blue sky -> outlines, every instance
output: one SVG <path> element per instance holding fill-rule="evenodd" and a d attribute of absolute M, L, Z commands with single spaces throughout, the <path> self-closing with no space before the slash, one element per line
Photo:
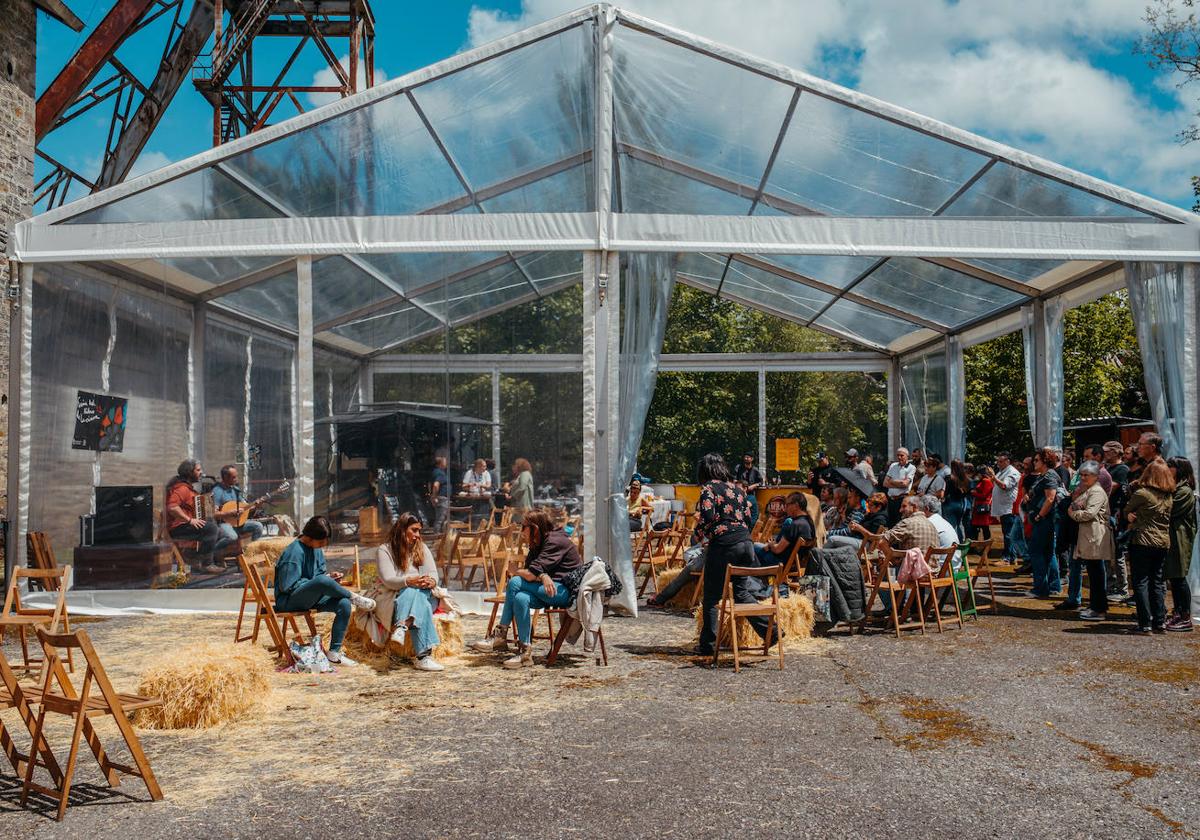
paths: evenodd
<path fill-rule="evenodd" d="M 1189 176 L 1200 173 L 1200 144 L 1181 147 L 1174 137 L 1195 115 L 1200 86 L 1179 91 L 1170 78 L 1153 72 L 1131 50 L 1143 27 L 1139 0 L 755 0 L 630 0 L 622 5 L 664 22 L 847 85 L 1183 207 L 1191 207 Z M 443 0 L 434 4 L 376 0 L 376 65 L 388 79 L 581 5 L 581 0 Z M 144 153 L 137 170 L 146 171 L 206 149 L 211 136 L 211 108 L 186 83 Z M 74 165 L 95 172 L 108 119 L 97 112 L 55 137 L 48 150 Z M 39 15 L 38 92 L 47 85 L 85 37 Z M 150 29 L 118 55 L 130 65 L 157 60 L 159 34 Z M 71 7 L 92 26 L 112 5 L 112 0 L 72 0 Z M 310 84 L 323 60 L 312 50 L 290 78 Z"/>

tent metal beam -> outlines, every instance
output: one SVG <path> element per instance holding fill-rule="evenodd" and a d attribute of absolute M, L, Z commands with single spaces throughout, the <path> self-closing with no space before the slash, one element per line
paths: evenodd
<path fill-rule="evenodd" d="M 198 300 L 207 302 L 293 271 L 296 265 L 295 258 L 280 261 L 213 286 L 198 296 Z M 327 256 L 313 257 L 313 262 L 327 258 Z"/>
<path fill-rule="evenodd" d="M 474 196 L 480 203 L 521 188 L 537 181 L 543 180 L 590 162 L 593 155 L 591 149 L 581 152 L 510 178 L 487 185 L 476 190 Z M 448 215 L 474 205 L 470 196 L 463 196 L 442 203 L 421 211 L 416 215 Z"/>
<path fill-rule="evenodd" d="M 866 351 L 777 353 L 665 353 L 660 356 L 659 372 L 751 371 L 761 369 L 777 372 L 818 372 L 823 371 L 866 372 L 887 372 L 891 365 L 891 357 L 885 353 Z M 439 354 L 404 354 L 388 353 L 374 358 L 370 363 L 372 373 L 482 374 L 494 370 L 507 374 L 536 373 L 578 373 L 582 371 L 582 356 L 578 354 L 481 354 L 444 356 Z"/>
<path fill-rule="evenodd" d="M 846 291 L 769 262 L 748 255 L 738 254 L 732 260 L 763 270 L 785 279 L 834 295 L 834 299 L 809 321 L 807 326 L 811 326 L 834 303 L 839 299 L 844 299 L 874 310 L 902 319 L 916 326 L 922 326 L 943 334 L 949 332 L 948 326 L 899 309 L 856 293 Z"/>
<path fill-rule="evenodd" d="M 263 201 L 286 218 L 293 219 L 300 218 L 299 214 L 284 202 L 230 168 L 217 163 L 214 168 L 231 179 Z M 389 278 L 379 272 L 371 265 L 352 253 L 342 254 L 346 260 L 397 294 L 403 296 L 403 291 Z M 436 320 L 443 321 L 440 317 L 418 305 L 414 304 Z M 314 259 L 321 254 L 303 254 Z"/>

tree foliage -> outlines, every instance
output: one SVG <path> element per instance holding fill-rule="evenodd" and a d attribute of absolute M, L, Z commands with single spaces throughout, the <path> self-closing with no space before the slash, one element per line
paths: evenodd
<path fill-rule="evenodd" d="M 1175 77 L 1177 87 L 1182 88 L 1200 81 L 1200 19 L 1197 18 L 1195 0 L 1153 0 L 1145 9 L 1144 20 L 1150 31 L 1138 41 L 1136 51 L 1147 57 L 1151 68 L 1168 71 Z M 1195 122 L 1180 131 L 1179 142 L 1186 144 L 1200 139 L 1200 122 Z M 1200 177 L 1192 175 L 1191 181 L 1196 201 L 1192 210 L 1200 213 Z M 1200 109 L 1193 114 L 1200 119 Z"/>

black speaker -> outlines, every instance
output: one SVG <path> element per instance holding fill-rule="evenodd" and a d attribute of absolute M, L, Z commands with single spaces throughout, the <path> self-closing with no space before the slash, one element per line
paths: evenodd
<path fill-rule="evenodd" d="M 101 486 L 95 488 L 96 512 L 94 518 L 93 545 L 136 544 L 153 542 L 153 488 L 149 486 Z"/>

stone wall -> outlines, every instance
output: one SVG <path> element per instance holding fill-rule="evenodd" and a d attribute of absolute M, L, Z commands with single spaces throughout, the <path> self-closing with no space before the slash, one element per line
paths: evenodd
<path fill-rule="evenodd" d="M 8 298 L 9 264 L 3 256 L 13 226 L 30 215 L 33 190 L 34 131 L 36 14 L 32 0 L 0 0 L 0 142 L 0 517 L 7 516 L 7 477 L 9 437 L 8 419 L 9 367 L 9 329 L 12 306 Z"/>

